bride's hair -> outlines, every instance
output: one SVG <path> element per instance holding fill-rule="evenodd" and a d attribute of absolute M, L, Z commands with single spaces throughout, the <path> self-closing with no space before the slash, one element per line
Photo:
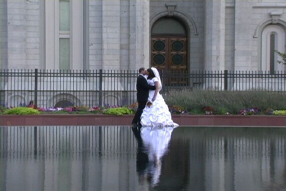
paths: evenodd
<path fill-rule="evenodd" d="M 147 69 L 147 70 L 149 74 L 148 73 L 148 78 L 146 79 L 151 79 L 155 77 L 155 75 L 152 69 L 150 68 Z"/>

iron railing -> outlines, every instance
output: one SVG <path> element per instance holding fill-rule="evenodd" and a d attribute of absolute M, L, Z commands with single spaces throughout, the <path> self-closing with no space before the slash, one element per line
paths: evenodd
<path fill-rule="evenodd" d="M 129 105 L 136 102 L 136 79 L 138 75 L 137 71 L 124 70 L 120 71 L 108 70 L 79 70 L 71 71 L 49 70 L 36 70 L 0 70 L 0 103 L 3 107 L 26 106 L 32 100 L 35 106 L 44 108 L 55 107 L 80 106 L 90 107 L 97 106 L 118 106 Z M 253 90 L 266 91 L 285 92 L 286 88 L 286 71 L 278 71 L 273 73 L 262 71 L 231 71 L 226 70 L 222 71 L 193 71 L 189 72 L 167 71 L 160 71 L 163 88 L 161 92 L 164 96 L 167 91 L 176 90 L 188 89 L 192 90 L 196 89 L 200 90 L 219 91 L 248 91 Z"/>

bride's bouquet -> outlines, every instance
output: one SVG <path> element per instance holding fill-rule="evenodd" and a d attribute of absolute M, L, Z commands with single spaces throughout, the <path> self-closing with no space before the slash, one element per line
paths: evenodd
<path fill-rule="evenodd" d="M 147 107 L 148 105 L 149 109 L 152 105 L 152 102 L 148 101 L 146 104 Z"/>

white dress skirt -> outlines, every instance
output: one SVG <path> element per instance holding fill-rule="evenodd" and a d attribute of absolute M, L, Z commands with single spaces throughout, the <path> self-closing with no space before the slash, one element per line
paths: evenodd
<path fill-rule="evenodd" d="M 172 127 L 162 127 L 164 128 L 156 127 L 142 127 L 141 130 L 141 135 L 143 143 L 145 149 L 144 151 L 148 156 L 149 163 L 148 163 L 146 171 L 151 178 L 151 185 L 154 186 L 159 182 L 159 178 L 161 173 L 161 160 L 163 156 L 167 153 L 168 149 L 169 143 L 171 139 L 172 132 L 174 128 Z"/>
<path fill-rule="evenodd" d="M 178 124 L 173 122 L 169 109 L 162 96 L 158 91 L 158 93 L 154 102 L 152 102 L 152 99 L 154 95 L 155 91 L 156 90 L 149 90 L 149 94 L 148 101 L 152 103 L 150 106 L 146 105 L 141 116 L 141 125 L 147 127 L 161 127 L 163 126 L 176 127 L 179 125 Z M 155 85 L 155 82 L 159 80 L 155 77 L 147 80 L 149 85 Z"/>

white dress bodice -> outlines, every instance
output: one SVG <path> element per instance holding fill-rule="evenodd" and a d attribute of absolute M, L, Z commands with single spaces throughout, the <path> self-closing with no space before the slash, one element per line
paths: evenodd
<path fill-rule="evenodd" d="M 155 82 L 156 82 L 159 80 L 155 77 L 151 79 L 147 79 L 148 84 L 152 86 L 155 86 Z M 154 97 L 155 91 L 156 90 L 149 90 L 149 92 L 148 101 L 152 102 L 152 98 Z M 158 93 L 159 95 L 159 92 Z"/>

